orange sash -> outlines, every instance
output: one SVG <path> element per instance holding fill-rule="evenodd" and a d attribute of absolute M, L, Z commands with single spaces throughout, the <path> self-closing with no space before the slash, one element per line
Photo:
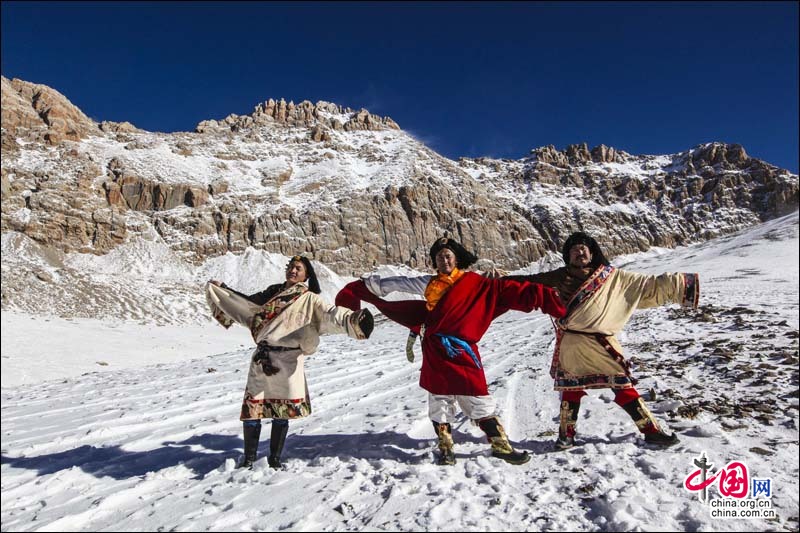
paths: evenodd
<path fill-rule="evenodd" d="M 460 279 L 464 272 L 455 267 L 450 274 L 439 274 L 431 279 L 426 288 L 424 294 L 426 302 L 426 307 L 429 311 L 433 310 L 440 300 L 455 283 Z"/>

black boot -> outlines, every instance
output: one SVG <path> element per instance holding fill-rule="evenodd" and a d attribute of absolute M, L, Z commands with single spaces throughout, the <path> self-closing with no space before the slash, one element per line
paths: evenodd
<path fill-rule="evenodd" d="M 237 468 L 245 468 L 252 469 L 255 461 L 256 461 L 261 429 L 261 423 L 259 419 L 257 424 L 248 424 L 247 422 L 243 423 L 244 453 L 244 458 Z"/>
<path fill-rule="evenodd" d="M 437 460 L 437 464 L 442 465 L 454 465 L 456 461 L 454 453 L 454 442 L 452 436 L 452 431 L 451 424 L 447 423 L 439 423 L 432 421 L 435 430 L 438 438 L 438 447 L 440 452 Z"/>
<path fill-rule="evenodd" d="M 645 443 L 664 447 L 673 445 L 680 442 L 675 434 L 667 434 L 660 428 L 651 412 L 649 410 L 641 397 L 632 401 L 622 406 L 622 407 L 632 418 L 640 432 L 645 435 Z"/>
<path fill-rule="evenodd" d="M 520 452 L 513 449 L 498 418 L 496 416 L 487 418 L 478 421 L 479 426 L 486 434 L 492 449 L 492 455 L 514 465 L 520 465 L 526 463 L 530 460 L 530 455 L 526 452 Z"/>
<path fill-rule="evenodd" d="M 271 428 L 270 447 L 270 454 L 268 458 L 268 463 L 271 468 L 276 469 L 282 466 L 280 459 L 288 431 L 288 420 L 278 419 L 273 419 Z"/>
<path fill-rule="evenodd" d="M 560 414 L 559 434 L 555 444 L 556 450 L 564 450 L 570 448 L 575 445 L 576 426 L 578 414 L 580 407 L 580 401 L 576 402 L 572 401 L 561 401 Z"/>

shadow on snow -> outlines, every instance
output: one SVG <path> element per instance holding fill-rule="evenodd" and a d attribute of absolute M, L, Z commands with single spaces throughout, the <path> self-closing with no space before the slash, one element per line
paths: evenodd
<path fill-rule="evenodd" d="M 110 476 L 115 479 L 123 479 L 141 476 L 168 468 L 182 465 L 194 472 L 196 480 L 202 478 L 225 462 L 227 458 L 237 459 L 241 456 L 242 440 L 240 436 L 203 434 L 179 442 L 165 441 L 162 447 L 145 451 L 128 451 L 119 446 L 99 446 L 86 445 L 67 451 L 36 456 L 14 457 L 4 454 L 0 458 L 3 466 L 37 471 L 38 475 L 47 475 L 76 467 L 96 477 Z M 392 432 L 332 435 L 291 435 L 291 429 L 283 453 L 283 459 L 297 458 L 308 461 L 322 457 L 337 457 L 343 459 L 388 459 L 413 464 L 428 462 L 431 439 L 413 439 L 406 435 Z M 265 424 L 259 451 L 259 458 L 269 453 L 269 424 Z"/>

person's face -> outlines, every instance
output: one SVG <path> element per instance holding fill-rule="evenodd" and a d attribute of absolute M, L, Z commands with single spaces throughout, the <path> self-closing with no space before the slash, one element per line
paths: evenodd
<path fill-rule="evenodd" d="M 306 280 L 307 276 L 305 265 L 300 261 L 292 261 L 289 265 L 286 271 L 286 279 L 287 285 L 291 286 L 299 282 L 302 282 Z"/>
<path fill-rule="evenodd" d="M 449 275 L 456 266 L 457 262 L 456 257 L 453 251 L 447 248 L 444 248 L 438 252 L 435 257 L 437 272 Z"/>
<path fill-rule="evenodd" d="M 569 258 L 571 266 L 582 268 L 588 267 L 592 260 L 592 254 L 588 246 L 584 244 L 576 244 L 571 247 L 569 251 Z"/>

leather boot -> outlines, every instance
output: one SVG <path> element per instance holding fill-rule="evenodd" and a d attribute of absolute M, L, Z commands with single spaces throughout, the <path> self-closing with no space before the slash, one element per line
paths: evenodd
<path fill-rule="evenodd" d="M 677 444 L 679 441 L 675 434 L 668 434 L 662 431 L 652 414 L 645 404 L 643 399 L 640 397 L 632 401 L 622 406 L 622 407 L 632 418 L 640 432 L 644 434 L 646 443 L 665 447 Z"/>
<path fill-rule="evenodd" d="M 439 423 L 432 421 L 435 430 L 438 438 L 439 455 L 437 459 L 437 464 L 442 465 L 454 465 L 456 461 L 454 453 L 454 442 L 452 436 L 452 431 L 451 424 L 447 423 Z"/>
<path fill-rule="evenodd" d="M 479 427 L 486 433 L 488 441 L 491 445 L 493 456 L 502 459 L 511 464 L 520 465 L 530 461 L 530 455 L 526 452 L 515 451 L 511 445 L 501 424 L 498 418 L 494 417 L 485 418 L 478 421 Z"/>
<path fill-rule="evenodd" d="M 252 469 L 253 465 L 257 458 L 258 447 L 261 429 L 261 420 L 256 420 L 257 424 L 252 421 L 244 421 L 243 426 L 244 452 L 244 458 L 237 468 L 245 468 Z"/>
<path fill-rule="evenodd" d="M 276 469 L 282 466 L 280 459 L 288 431 L 288 420 L 278 419 L 273 419 L 271 427 L 270 446 L 270 454 L 268 458 L 268 463 L 271 468 Z"/>
<path fill-rule="evenodd" d="M 580 402 L 570 401 L 561 401 L 560 414 L 559 434 L 554 446 L 558 450 L 564 450 L 570 448 L 575 445 L 576 426 L 578 414 L 580 407 Z"/>

